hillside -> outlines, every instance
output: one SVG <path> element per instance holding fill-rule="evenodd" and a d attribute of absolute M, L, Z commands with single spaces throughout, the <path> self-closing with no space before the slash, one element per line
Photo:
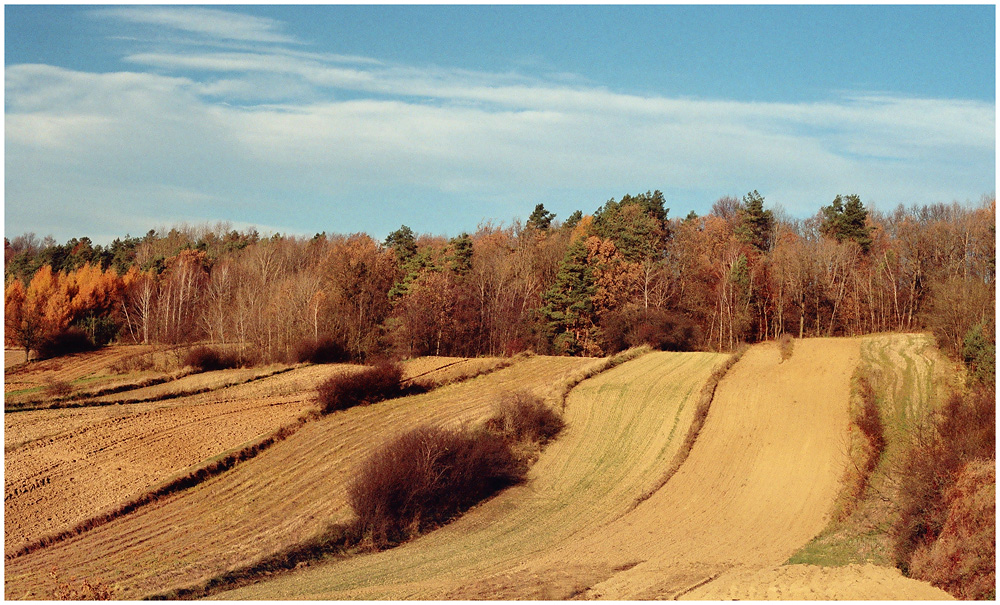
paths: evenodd
<path fill-rule="evenodd" d="M 81 535 L 5 562 L 5 593 L 8 598 L 44 598 L 52 585 L 50 572 L 54 566 L 64 577 L 101 578 L 116 585 L 122 597 L 131 598 L 187 585 L 305 539 L 349 514 L 344 492 L 352 468 L 379 443 L 417 424 L 455 424 L 480 419 L 489 414 L 495 398 L 504 390 L 527 389 L 548 396 L 570 374 L 595 363 L 594 359 L 533 357 L 494 373 L 427 393 L 336 413 L 302 426 L 293 435 L 232 470 L 192 488 L 163 499 Z M 286 385 L 277 396 L 302 399 L 310 397 L 313 389 Z M 246 392 L 236 398 L 245 402 L 254 401 L 254 394 Z M 290 382 L 294 371 L 272 378 Z M 425 364 L 419 365 L 420 373 L 429 371 Z"/>
<path fill-rule="evenodd" d="M 647 356 L 584 383 L 571 394 L 567 411 L 570 430 L 543 454 L 529 483 L 488 502 L 450 526 L 394 550 L 319 566 L 217 596 L 236 599 L 476 599 L 567 598 L 640 599 L 694 596 L 699 588 L 754 573 L 768 573 L 826 525 L 843 469 L 850 377 L 861 356 L 859 340 L 818 339 L 797 342 L 794 357 L 784 364 L 772 344 L 754 346 L 720 383 L 708 420 L 686 463 L 664 487 L 633 509 L 643 487 L 653 485 L 663 465 L 634 466 L 634 459 L 652 461 L 674 441 L 668 438 L 681 401 L 664 391 L 665 385 L 689 384 L 675 393 L 693 393 L 719 358 L 701 358 L 700 372 L 680 369 L 699 365 L 688 354 Z M 901 598 L 947 598 L 946 594 L 887 570 L 872 575 L 882 587 L 854 584 L 852 591 L 838 592 L 838 582 L 820 583 L 820 598 L 868 598 L 884 594 L 886 581 Z M 851 586 L 850 569 L 824 571 Z M 633 408 L 645 409 L 657 421 L 637 423 Z"/>

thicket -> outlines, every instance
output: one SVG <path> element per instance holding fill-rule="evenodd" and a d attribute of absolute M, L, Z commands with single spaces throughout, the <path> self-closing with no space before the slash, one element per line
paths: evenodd
<path fill-rule="evenodd" d="M 321 337 L 319 338 L 308 338 L 303 340 L 296 345 L 292 355 L 292 360 L 297 363 L 302 363 L 306 362 L 320 364 L 349 362 L 350 356 L 344 346 L 329 337 Z"/>
<path fill-rule="evenodd" d="M 984 465 L 995 466 L 995 421 L 996 401 L 995 384 L 975 386 L 967 395 L 953 394 L 931 425 L 918 433 L 902 471 L 898 500 L 900 516 L 893 529 L 895 562 L 900 569 L 910 576 L 931 581 L 957 595 L 978 599 L 995 597 L 995 531 L 987 531 L 995 525 L 995 476 L 988 477 L 974 470 Z"/>
<path fill-rule="evenodd" d="M 199 372 L 204 372 L 243 367 L 248 364 L 237 355 L 233 353 L 220 351 L 206 346 L 198 346 L 188 351 L 185 355 L 183 361 L 183 365 L 188 366 Z"/>
<path fill-rule="evenodd" d="M 878 395 L 875 386 L 878 377 L 860 368 L 854 375 L 851 411 L 852 437 L 850 444 L 850 463 L 846 470 L 844 480 L 844 491 L 838 499 L 836 507 L 835 517 L 841 521 L 847 519 L 864 498 L 867 489 L 887 447 L 885 427 L 880 413 Z"/>
<path fill-rule="evenodd" d="M 378 364 L 355 371 L 337 374 L 319 384 L 317 390 L 316 401 L 322 414 L 327 414 L 359 405 L 367 405 L 400 396 L 403 390 L 402 384 L 403 370 L 401 364 L 389 362 L 380 362 Z"/>

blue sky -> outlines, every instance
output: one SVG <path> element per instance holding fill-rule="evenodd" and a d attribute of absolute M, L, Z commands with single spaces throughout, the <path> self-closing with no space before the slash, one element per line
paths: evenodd
<path fill-rule="evenodd" d="M 507 223 L 527 216 L 537 202 L 564 218 L 577 209 L 590 213 L 610 198 L 660 188 L 674 216 L 706 212 L 717 198 L 756 190 L 793 217 L 808 217 L 838 194 L 857 193 L 872 207 L 976 200 L 995 191 L 995 7 L 977 6 L 75 6 L 5 6 L 5 236 L 31 231 L 64 240 L 85 235 L 100 242 L 178 223 L 229 221 L 235 226 L 297 234 L 367 232 L 380 239 L 403 223 L 420 232 L 455 235 L 488 220 Z"/>

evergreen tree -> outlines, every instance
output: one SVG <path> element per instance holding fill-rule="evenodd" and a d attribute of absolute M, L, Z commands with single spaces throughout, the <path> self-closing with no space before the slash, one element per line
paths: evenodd
<path fill-rule="evenodd" d="M 471 238 L 468 233 L 462 233 L 461 235 L 449 241 L 449 253 L 445 259 L 449 264 L 452 270 L 458 275 L 464 275 L 471 271 L 472 266 L 473 248 L 473 243 Z"/>
<path fill-rule="evenodd" d="M 404 265 L 416 254 L 417 250 L 416 238 L 412 230 L 407 225 L 401 225 L 400 229 L 393 232 L 388 235 L 384 243 L 385 246 L 394 250 L 399 264 Z"/>
<path fill-rule="evenodd" d="M 555 350 L 560 353 L 573 355 L 581 352 L 593 339 L 596 330 L 593 319 L 593 303 L 592 298 L 596 290 L 591 269 L 587 261 L 587 249 L 582 239 L 578 239 L 569 246 L 561 263 L 554 284 L 542 295 L 544 305 L 540 312 L 547 321 L 547 325 Z"/>
<path fill-rule="evenodd" d="M 742 221 L 736 231 L 737 237 L 743 242 L 748 243 L 761 252 L 765 252 L 770 248 L 773 225 L 773 213 L 769 210 L 764 210 L 763 206 L 764 198 L 755 190 L 743 197 L 742 204 Z"/>
<path fill-rule="evenodd" d="M 543 204 L 540 203 L 536 205 L 534 210 L 529 217 L 526 224 L 539 230 L 547 230 L 556 215 L 546 210 Z"/>
<path fill-rule="evenodd" d="M 857 242 L 866 253 L 872 245 L 871 228 L 867 223 L 868 213 L 858 195 L 848 195 L 844 197 L 837 195 L 831 205 L 822 208 L 822 222 L 820 230 L 823 234 L 835 238 L 839 243 L 849 239 Z"/>

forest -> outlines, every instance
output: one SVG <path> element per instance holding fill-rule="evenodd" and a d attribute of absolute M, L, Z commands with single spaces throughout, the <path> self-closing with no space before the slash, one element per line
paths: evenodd
<path fill-rule="evenodd" d="M 839 195 L 809 218 L 799 220 L 766 208 L 759 192 L 716 200 L 709 214 L 671 218 L 660 190 L 608 200 L 589 215 L 578 211 L 560 221 L 540 203 L 527 218 L 508 225 L 483 222 L 475 232 L 451 237 L 417 234 L 404 224 L 381 242 L 364 233 L 261 237 L 254 229 L 236 231 L 226 224 L 178 227 L 96 246 L 86 237 L 61 244 L 28 233 L 5 241 L 5 344 L 40 358 L 111 343 L 203 343 L 224 346 L 241 365 L 306 359 L 320 351 L 333 359 L 362 361 L 386 357 L 508 355 L 527 350 L 548 354 L 600 356 L 645 343 L 664 350 L 732 350 L 740 343 L 790 336 L 847 336 L 889 331 L 932 331 L 943 349 L 993 378 L 995 340 L 995 195 L 976 203 L 898 207 L 889 213 L 868 209 L 857 195 Z"/>

